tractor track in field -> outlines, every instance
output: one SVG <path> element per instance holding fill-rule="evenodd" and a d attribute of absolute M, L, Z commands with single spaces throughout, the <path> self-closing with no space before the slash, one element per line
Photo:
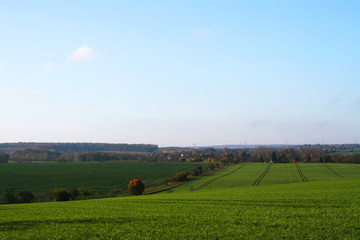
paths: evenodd
<path fill-rule="evenodd" d="M 297 162 L 296 165 L 297 171 L 300 176 L 301 177 L 303 182 L 308 182 L 308 180 L 304 174 L 303 173 L 301 169 L 299 164 Z"/>
<path fill-rule="evenodd" d="M 252 185 L 255 186 L 259 185 L 259 184 L 264 177 L 266 176 L 270 169 L 272 165 L 272 163 L 269 163 L 267 167 L 263 173 L 256 179 Z"/>
<path fill-rule="evenodd" d="M 229 175 L 237 171 L 245 166 L 247 164 L 242 164 L 242 165 L 232 171 L 228 173 L 211 179 L 201 185 L 197 187 L 192 189 L 191 191 L 196 191 L 200 190 L 204 188 L 215 181 L 221 178 Z"/>
<path fill-rule="evenodd" d="M 343 176 L 338 173 L 333 169 L 329 166 L 325 164 L 324 165 L 326 168 L 327 166 L 327 169 L 335 175 L 341 178 L 345 178 Z"/>
<path fill-rule="evenodd" d="M 356 164 L 350 164 L 354 167 L 360 169 L 360 166 Z"/>

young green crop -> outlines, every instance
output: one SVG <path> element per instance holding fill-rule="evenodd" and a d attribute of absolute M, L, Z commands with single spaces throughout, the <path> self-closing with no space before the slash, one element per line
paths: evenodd
<path fill-rule="evenodd" d="M 2 205 L 0 213 L 0 239 L 158 239 L 292 239 L 358 239 L 360 235 L 358 224 L 360 220 L 360 201 L 358 197 L 360 193 L 360 179 L 346 180 L 342 179 L 338 181 L 299 183 L 227 188 L 187 192 L 165 193 L 145 196 L 69 202 L 61 203 L 49 203 L 14 205 Z"/>
<path fill-rule="evenodd" d="M 177 188 L 175 191 L 184 191 L 195 190 L 224 188 L 245 186 L 258 185 L 281 184 L 294 183 L 303 181 L 301 176 L 298 171 L 295 163 L 277 164 L 279 163 L 272 164 L 268 171 L 266 173 L 265 171 L 269 165 L 268 163 L 247 163 L 245 164 L 239 164 L 230 166 L 223 170 L 209 176 L 203 177 L 196 181 L 192 181 Z M 301 172 L 307 181 L 332 180 L 338 180 L 340 174 L 345 178 L 349 178 L 360 177 L 360 165 L 346 164 L 300 163 L 299 166 Z M 262 176 L 259 182 L 255 181 Z M 334 170 L 338 175 L 334 174 Z"/>
<path fill-rule="evenodd" d="M 56 188 L 63 188 L 67 189 L 80 188 L 85 188 L 89 190 L 94 191 L 100 196 L 107 196 L 110 190 L 114 188 L 120 188 L 127 193 L 127 185 L 131 179 L 138 178 L 145 181 L 146 185 L 156 186 L 160 184 L 159 179 L 169 178 L 179 171 L 187 171 L 205 164 L 197 163 L 172 163 L 126 162 L 82 162 L 60 163 L 15 163 L 1 164 L 0 169 L 0 199 L 4 196 L 6 189 L 13 188 L 19 192 L 23 190 L 31 191 L 35 193 L 47 191 L 51 191 Z"/>
<path fill-rule="evenodd" d="M 268 164 L 254 164 L 234 165 L 205 178 L 188 182 L 174 191 L 150 195 L 81 201 L 8 205 L 0 205 L 0 239 L 360 239 L 360 168 L 350 165 L 326 164 L 344 177 L 339 177 L 322 164 L 300 164 L 303 172 L 312 181 L 302 182 L 295 164 L 273 164 L 258 186 L 251 185 L 264 171 Z M 190 191 L 190 186 L 198 186 L 214 178 L 217 178 L 205 187 L 197 191 Z M 321 181 L 313 181 L 318 168 Z M 290 176 L 289 181 L 298 178 L 296 183 L 286 183 L 286 176 Z"/>

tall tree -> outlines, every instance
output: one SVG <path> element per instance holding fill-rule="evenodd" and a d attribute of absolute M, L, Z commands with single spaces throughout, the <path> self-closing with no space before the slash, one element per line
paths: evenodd
<path fill-rule="evenodd" d="M 272 154 L 272 162 L 277 162 L 277 159 L 275 151 L 273 151 Z"/>

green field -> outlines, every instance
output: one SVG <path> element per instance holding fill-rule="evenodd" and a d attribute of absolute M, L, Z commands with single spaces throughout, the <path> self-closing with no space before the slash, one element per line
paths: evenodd
<path fill-rule="evenodd" d="M 233 165 L 212 175 L 191 181 L 171 191 L 150 195 L 67 202 L 7 205 L 0 205 L 0 239 L 360 239 L 360 166 L 351 164 L 318 164 L 314 163 L 298 164 L 279 164 L 249 163 Z"/>
<path fill-rule="evenodd" d="M 206 185 L 206 189 L 223 188 L 258 185 L 281 184 L 286 184 L 290 183 L 303 182 L 301 177 L 297 170 L 296 164 L 300 167 L 302 173 L 308 181 L 337 180 L 344 178 L 360 178 L 360 165 L 352 164 L 325 164 L 321 163 L 279 164 L 257 163 L 249 163 L 247 164 L 240 164 L 231 166 L 221 171 L 209 176 L 203 177 L 197 181 L 190 182 L 176 189 L 179 190 L 187 190 L 192 189 L 196 190 L 203 185 L 209 182 L 211 184 Z M 270 164 L 269 171 L 262 178 L 260 182 L 255 182 L 265 171 Z"/>
<path fill-rule="evenodd" d="M 187 171 L 205 164 L 197 163 L 159 163 L 118 161 L 116 162 L 91 162 L 51 163 L 9 163 L 0 165 L 0 196 L 4 195 L 6 189 L 14 188 L 18 191 L 26 190 L 36 193 L 50 192 L 55 188 L 63 188 L 67 189 L 80 188 L 85 188 L 91 190 L 98 196 L 107 196 L 112 188 L 119 188 L 127 191 L 127 185 L 131 179 L 138 178 L 144 180 L 146 185 L 154 187 L 158 185 L 166 178 L 171 177 L 179 171 Z"/>

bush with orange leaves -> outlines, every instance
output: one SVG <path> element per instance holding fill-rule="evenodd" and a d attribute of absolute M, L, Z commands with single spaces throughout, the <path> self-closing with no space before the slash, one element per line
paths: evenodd
<path fill-rule="evenodd" d="M 188 173 L 186 172 L 180 172 L 176 174 L 173 178 L 174 181 L 178 182 L 182 182 L 187 180 Z"/>
<path fill-rule="evenodd" d="M 143 182 L 139 179 L 134 179 L 130 181 L 128 185 L 128 189 L 130 194 L 135 195 L 141 195 L 143 192 L 145 188 L 145 186 Z"/>

